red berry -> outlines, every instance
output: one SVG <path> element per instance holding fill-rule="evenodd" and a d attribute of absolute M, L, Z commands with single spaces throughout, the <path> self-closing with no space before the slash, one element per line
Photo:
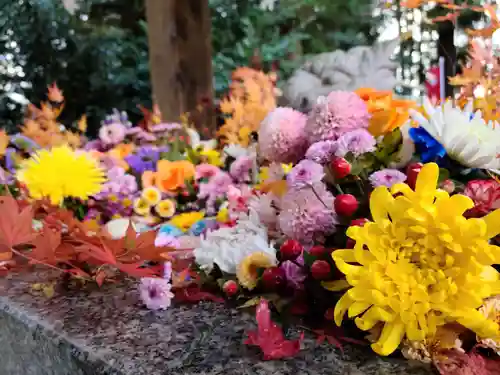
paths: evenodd
<path fill-rule="evenodd" d="M 419 173 L 423 166 L 423 164 L 421 163 L 414 163 L 407 166 L 406 172 L 407 178 L 406 182 L 412 189 L 416 189 L 415 188 L 417 177 Z"/>
<path fill-rule="evenodd" d="M 315 246 L 308 250 L 308 252 L 309 254 L 315 257 L 321 257 L 325 255 L 328 251 L 324 246 Z"/>
<path fill-rule="evenodd" d="M 343 216 L 351 216 L 355 213 L 358 208 L 358 201 L 353 195 L 349 194 L 342 194 L 335 197 L 334 207 L 337 214 Z"/>
<path fill-rule="evenodd" d="M 294 260 L 299 256 L 300 256 L 303 250 L 303 249 L 302 245 L 298 242 L 294 240 L 288 240 L 281 246 L 280 250 L 281 260 Z"/>
<path fill-rule="evenodd" d="M 223 288 L 224 293 L 229 297 L 233 296 L 237 293 L 238 289 L 238 284 L 233 280 L 229 280 L 224 283 Z"/>
<path fill-rule="evenodd" d="M 345 159 L 341 158 L 335 158 L 330 164 L 332 171 L 334 175 L 337 179 L 341 179 L 349 175 L 351 171 L 351 166 Z"/>
<path fill-rule="evenodd" d="M 321 260 L 317 260 L 312 263 L 311 269 L 312 277 L 317 280 L 324 280 L 329 278 L 331 270 L 331 266 L 330 265 L 327 261 Z"/>
<path fill-rule="evenodd" d="M 284 270 L 278 267 L 271 267 L 264 270 L 262 277 L 262 282 L 266 289 L 270 290 L 274 290 L 278 289 L 282 287 L 286 284 L 286 275 Z"/>
<path fill-rule="evenodd" d="M 350 224 L 352 226 L 358 226 L 363 227 L 369 220 L 365 218 L 361 218 L 353 220 L 352 220 Z"/>

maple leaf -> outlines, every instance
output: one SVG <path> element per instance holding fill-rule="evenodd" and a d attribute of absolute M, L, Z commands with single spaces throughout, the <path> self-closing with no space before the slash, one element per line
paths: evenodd
<path fill-rule="evenodd" d="M 14 247 L 30 244 L 36 236 L 32 226 L 33 224 L 33 212 L 30 206 L 28 206 L 20 210 L 17 202 L 12 196 L 9 195 L 0 197 L 0 209 L 2 213 L 0 216 L 0 259 L 5 260 L 11 259 Z"/>
<path fill-rule="evenodd" d="M 257 330 L 248 332 L 248 338 L 245 342 L 245 344 L 259 347 L 262 351 L 264 355 L 264 360 L 268 360 L 279 359 L 293 356 L 299 352 L 301 348 L 301 343 L 303 339 L 303 332 L 298 340 L 289 340 L 285 339 L 281 328 L 271 320 L 271 314 L 267 300 L 262 299 L 256 309 Z"/>
<path fill-rule="evenodd" d="M 201 288 L 197 285 L 192 284 L 188 286 L 180 289 L 175 289 L 175 300 L 179 302 L 188 303 L 197 303 L 201 301 L 209 301 L 213 302 L 220 303 L 224 302 L 224 299 L 213 294 L 209 292 L 203 291 L 202 292 Z"/>

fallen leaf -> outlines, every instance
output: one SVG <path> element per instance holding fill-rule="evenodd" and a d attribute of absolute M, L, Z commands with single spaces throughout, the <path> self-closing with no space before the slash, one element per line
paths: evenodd
<path fill-rule="evenodd" d="M 257 330 L 248 332 L 248 338 L 245 342 L 246 345 L 258 346 L 262 351 L 264 355 L 264 360 L 269 360 L 285 358 L 294 356 L 300 351 L 303 338 L 303 332 L 298 340 L 289 340 L 285 339 L 281 328 L 271 320 L 271 314 L 267 300 L 261 299 L 256 309 Z"/>

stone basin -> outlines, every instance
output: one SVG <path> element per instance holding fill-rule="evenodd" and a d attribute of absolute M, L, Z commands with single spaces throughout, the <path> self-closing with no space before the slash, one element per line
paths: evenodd
<path fill-rule="evenodd" d="M 430 369 L 399 358 L 380 358 L 365 347 L 344 345 L 343 352 L 328 343 L 317 345 L 313 336 L 306 335 L 303 345 L 304 349 L 294 358 L 276 361 L 263 361 L 258 349 L 244 345 L 245 331 L 255 326 L 253 316 L 220 304 L 208 303 L 174 306 L 165 312 L 151 312 L 141 306 L 132 282 L 125 281 L 97 288 L 56 291 L 52 298 L 31 289 L 33 284 L 47 279 L 47 274 L 12 275 L 0 281 L 0 375 L 168 375 L 172 374 L 241 375 L 303 375 L 425 375 L 434 373 Z"/>

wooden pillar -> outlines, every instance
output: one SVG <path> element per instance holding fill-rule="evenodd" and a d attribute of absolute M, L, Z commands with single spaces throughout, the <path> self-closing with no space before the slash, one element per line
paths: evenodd
<path fill-rule="evenodd" d="M 181 114 L 188 112 L 194 113 L 201 101 L 212 103 L 213 99 L 213 79 L 211 59 L 212 52 L 211 43 L 211 21 L 208 0 L 146 0 L 146 14 L 148 25 L 148 35 L 151 75 L 154 101 L 160 106 L 164 121 L 178 121 Z M 198 128 L 205 126 L 212 130 L 215 126 L 213 108 L 204 111 L 203 116 L 196 116 Z"/>

